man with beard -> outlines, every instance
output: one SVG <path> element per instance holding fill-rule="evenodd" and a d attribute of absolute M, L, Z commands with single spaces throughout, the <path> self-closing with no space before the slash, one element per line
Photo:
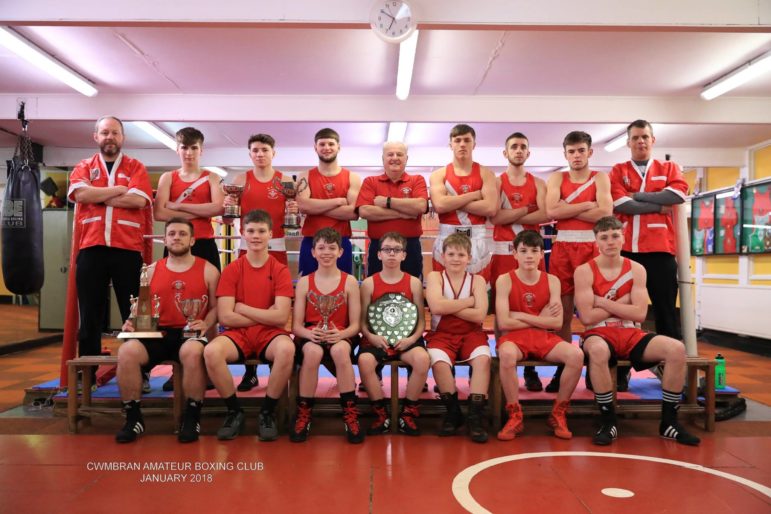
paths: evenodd
<path fill-rule="evenodd" d="M 311 254 L 313 237 L 320 228 L 329 227 L 335 229 L 342 237 L 343 255 L 337 260 L 337 265 L 340 270 L 350 274 L 353 268 L 350 221 L 358 218 L 355 207 L 358 194 L 361 187 L 361 180 L 359 176 L 340 166 L 336 160 L 340 149 L 338 133 L 330 128 L 323 128 L 316 133 L 314 147 L 319 159 L 318 166 L 308 171 L 306 178 L 309 186 L 298 194 L 297 200 L 300 211 L 307 215 L 302 228 L 303 239 L 301 243 L 299 263 L 299 271 L 302 277 L 316 271 L 318 264 Z"/>
<path fill-rule="evenodd" d="M 101 350 L 101 334 L 104 327 L 109 295 L 108 286 L 112 282 L 122 319 L 128 319 L 130 312 L 130 295 L 138 296 L 140 270 L 143 262 L 142 253 L 145 248 L 144 236 L 152 231 L 150 210 L 152 192 L 146 168 L 142 163 L 121 153 L 124 137 L 123 124 L 117 117 L 104 116 L 96 122 L 93 138 L 101 150 L 93 156 L 78 163 L 71 173 L 68 198 L 77 203 L 73 244 L 78 251 L 75 260 L 76 285 L 80 319 L 78 339 L 80 355 L 98 355 Z"/>
<path fill-rule="evenodd" d="M 204 340 L 184 337 L 185 330 L 197 331 L 202 335 L 217 324 L 216 299 L 216 289 L 219 278 L 219 272 L 216 267 L 202 258 L 192 255 L 191 251 L 194 241 L 193 224 L 191 220 L 175 217 L 165 222 L 165 245 L 169 255 L 150 266 L 148 272 L 151 297 L 156 295 L 160 298 L 159 329 L 164 335 L 162 339 L 129 339 L 119 348 L 117 378 L 126 418 L 125 426 L 116 434 L 116 442 L 121 443 L 133 442 L 144 430 L 144 422 L 140 409 L 140 367 L 152 367 L 166 360 L 180 361 L 183 366 L 183 390 L 187 405 L 177 439 L 182 443 L 198 441 L 200 430 L 200 415 L 206 383 L 206 375 L 203 358 Z M 189 323 L 176 306 L 176 299 L 201 299 L 204 295 L 208 298 L 206 312 L 200 312 L 197 319 Z M 134 332 L 134 327 L 130 319 L 123 326 L 124 331 Z"/>
<path fill-rule="evenodd" d="M 548 221 L 545 210 L 545 182 L 523 169 L 530 154 L 528 138 L 520 132 L 516 132 L 507 137 L 503 154 L 509 163 L 506 170 L 497 179 L 500 202 L 500 210 L 489 220 L 494 224 L 493 241 L 493 254 L 491 264 L 491 273 L 492 299 L 496 298 L 495 285 L 498 277 L 518 268 L 518 261 L 513 257 L 516 253 L 513 243 L 516 236 L 524 230 L 538 231 L 538 224 Z M 530 391 L 540 391 L 544 388 L 534 367 L 528 365 L 524 370 L 525 387 Z M 543 258 L 539 263 L 540 271 L 546 271 Z"/>

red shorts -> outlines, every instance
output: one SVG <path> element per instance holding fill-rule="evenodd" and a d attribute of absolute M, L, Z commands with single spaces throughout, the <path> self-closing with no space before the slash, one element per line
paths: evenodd
<path fill-rule="evenodd" d="M 557 276 L 560 281 L 561 289 L 561 295 L 572 295 L 574 291 L 574 273 L 577 267 L 587 262 L 598 255 L 598 250 L 595 242 L 571 242 L 555 241 L 552 248 L 549 266 L 549 273 Z"/>
<path fill-rule="evenodd" d="M 584 332 L 583 337 L 584 340 L 593 335 L 601 337 L 604 340 L 613 348 L 618 359 L 628 359 L 633 349 L 648 333 L 637 328 L 615 327 L 598 327 Z"/>
<path fill-rule="evenodd" d="M 476 349 L 482 347 L 489 347 L 487 334 L 481 330 L 464 334 L 455 334 L 444 332 L 438 332 L 430 331 L 426 333 L 425 338 L 428 350 L 435 349 L 440 350 L 447 354 L 453 366 L 458 361 L 464 361 L 468 360 Z"/>
<path fill-rule="evenodd" d="M 539 328 L 526 328 L 511 331 L 502 336 L 497 340 L 496 347 L 496 352 L 502 343 L 509 342 L 515 344 L 523 355 L 522 360 L 528 359 L 545 360 L 546 356 L 551 352 L 558 343 L 563 341 L 558 335 Z"/>
<path fill-rule="evenodd" d="M 229 338 L 239 347 L 245 359 L 254 358 L 259 358 L 262 352 L 271 341 L 278 336 L 284 335 L 289 336 L 289 332 L 280 328 L 261 325 L 254 325 L 247 327 L 235 328 L 224 331 L 221 335 Z"/>

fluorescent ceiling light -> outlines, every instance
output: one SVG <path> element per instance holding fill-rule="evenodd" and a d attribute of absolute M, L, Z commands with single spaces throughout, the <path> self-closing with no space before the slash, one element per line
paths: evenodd
<path fill-rule="evenodd" d="M 724 76 L 707 85 L 701 93 L 701 97 L 706 100 L 711 100 L 733 89 L 742 85 L 767 72 L 771 71 L 771 51 L 770 51 L 736 69 Z"/>
<path fill-rule="evenodd" d="M 605 144 L 604 149 L 607 152 L 612 152 L 626 145 L 627 139 L 627 133 L 625 132 L 612 139 Z"/>
<path fill-rule="evenodd" d="M 407 122 L 390 122 L 388 129 L 387 141 L 395 141 L 404 142 L 407 126 Z"/>
<path fill-rule="evenodd" d="M 177 141 L 174 139 L 165 132 L 155 125 L 151 123 L 143 121 L 135 121 L 134 124 L 148 134 L 172 150 L 176 151 L 177 147 Z"/>
<path fill-rule="evenodd" d="M 398 65 L 396 93 L 397 98 L 401 100 L 406 100 L 409 96 L 412 78 L 419 31 L 417 30 L 407 39 L 400 43 Z"/>
<path fill-rule="evenodd" d="M 221 177 L 226 177 L 228 173 L 227 172 L 227 171 L 220 167 L 210 166 L 205 166 L 204 168 L 220 176 Z"/>
<path fill-rule="evenodd" d="M 0 44 L 19 56 L 70 87 L 87 96 L 91 97 L 96 95 L 98 91 L 91 82 L 76 72 L 55 59 L 47 53 L 14 31 L 6 27 L 0 27 Z"/>

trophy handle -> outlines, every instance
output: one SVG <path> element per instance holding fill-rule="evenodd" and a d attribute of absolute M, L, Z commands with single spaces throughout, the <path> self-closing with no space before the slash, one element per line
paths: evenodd
<path fill-rule="evenodd" d="M 208 303 L 208 295 L 204 294 L 201 298 L 202 298 L 202 305 L 201 310 L 202 316 L 200 317 L 205 318 L 206 316 L 206 307 Z"/>
<path fill-rule="evenodd" d="M 298 194 L 303 191 L 307 188 L 309 187 L 308 181 L 307 181 L 306 177 L 301 177 L 299 181 L 296 182 L 296 186 L 297 194 Z"/>

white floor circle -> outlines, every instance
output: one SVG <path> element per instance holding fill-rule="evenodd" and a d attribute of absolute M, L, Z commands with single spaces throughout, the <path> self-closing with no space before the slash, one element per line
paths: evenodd
<path fill-rule="evenodd" d="M 626 489 L 616 488 L 605 488 L 601 490 L 601 493 L 607 496 L 617 498 L 630 498 L 634 496 L 634 492 Z"/>
<path fill-rule="evenodd" d="M 475 500 L 471 494 L 469 487 L 472 479 L 480 472 L 497 465 L 520 460 L 555 457 L 589 457 L 612 458 L 636 460 L 666 464 L 701 472 L 730 480 L 755 490 L 771 498 L 771 488 L 739 476 L 687 462 L 640 455 L 579 451 L 566 451 L 562 452 L 543 452 L 529 453 L 505 456 L 487 460 L 468 467 L 456 475 L 452 485 L 452 492 L 456 499 L 463 508 L 475 514 L 493 514 Z"/>

